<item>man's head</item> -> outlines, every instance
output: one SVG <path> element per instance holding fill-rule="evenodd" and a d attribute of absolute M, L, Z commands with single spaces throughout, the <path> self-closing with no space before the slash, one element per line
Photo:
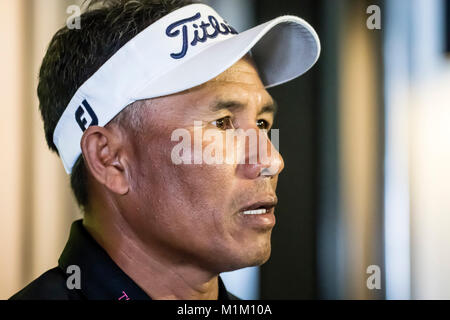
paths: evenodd
<path fill-rule="evenodd" d="M 270 143 L 267 131 L 271 129 L 276 107 L 266 88 L 289 80 L 303 73 L 314 64 L 320 50 L 315 33 L 307 23 L 296 17 L 282 17 L 251 31 L 237 36 L 234 29 L 214 16 L 212 9 L 199 5 L 183 8 L 175 19 L 160 19 L 152 35 L 149 25 L 170 12 L 191 3 L 183 0 L 115 0 L 98 9 L 88 10 L 81 18 L 82 30 L 60 30 L 52 41 L 42 66 L 38 91 L 47 139 L 50 148 L 61 153 L 66 169 L 72 169 L 71 184 L 78 202 L 85 210 L 86 216 L 99 230 L 109 224 L 125 232 L 126 228 L 137 245 L 147 248 L 153 253 L 173 262 L 197 266 L 216 273 L 264 263 L 270 255 L 270 238 L 275 219 L 273 212 L 277 200 L 275 192 L 278 176 L 283 168 L 283 159 Z M 80 127 L 72 131 L 74 107 L 80 109 L 80 96 L 93 98 L 100 116 L 117 115 L 97 126 L 97 119 L 88 126 L 74 115 Z M 163 34 L 168 37 L 150 46 L 163 55 L 167 70 L 156 63 L 147 62 L 141 46 L 149 46 L 147 39 L 161 39 Z M 188 148 L 182 149 L 182 158 L 189 161 L 180 163 L 174 160 L 174 155 L 179 154 L 177 135 L 182 130 L 189 138 Z M 220 154 L 235 161 L 197 162 L 198 148 L 214 156 Z M 241 55 L 267 33 L 267 38 L 252 55 Z M 81 155 L 73 168 L 71 162 L 79 147 L 66 142 L 80 139 Z M 288 40 L 289 47 L 284 50 L 270 50 L 270 45 L 280 44 Z M 228 145 L 229 131 L 236 133 L 238 147 Z M 169 50 L 158 50 L 168 38 L 176 38 Z M 130 76 L 125 84 L 121 82 L 121 75 L 143 76 L 135 84 Z M 106 90 L 108 84 L 119 90 L 129 88 L 125 98 L 113 90 Z M 137 100 L 122 110 L 115 102 Z M 164 92 L 172 90 L 173 94 L 151 95 L 155 87 Z M 283 36 L 279 39 L 268 33 L 272 28 Z M 123 72 L 110 78 L 108 73 L 118 68 Z M 135 59 L 146 67 L 145 72 L 133 64 Z M 131 45 L 124 45 L 138 34 L 140 39 Z M 174 53 L 179 42 L 183 48 L 178 55 Z M 77 90 L 87 84 L 88 92 Z M 134 60 L 122 52 L 135 54 Z M 304 59 L 297 63 L 299 51 Z M 148 65 L 161 70 L 153 72 Z M 97 118 L 88 103 L 84 101 L 92 113 Z M 138 99 L 139 92 L 147 97 Z M 252 134 L 257 144 L 250 142 Z M 184 85 L 196 81 L 196 85 Z M 201 45 L 211 39 L 208 45 Z M 124 46 L 128 51 L 119 50 Z"/>

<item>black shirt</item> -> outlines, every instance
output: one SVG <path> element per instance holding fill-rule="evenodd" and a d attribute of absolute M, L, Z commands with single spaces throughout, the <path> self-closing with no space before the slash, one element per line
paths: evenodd
<path fill-rule="evenodd" d="M 14 300 L 152 300 L 149 296 L 129 277 L 120 269 L 104 250 L 91 236 L 82 225 L 82 220 L 77 220 L 72 224 L 69 239 L 58 261 L 58 266 L 46 272 L 9 299 Z M 74 270 L 68 268 L 73 265 L 78 266 L 80 271 L 80 289 L 69 289 L 67 283 L 69 278 L 74 274 Z M 219 275 L 219 300 L 234 300 L 238 299 L 227 291 Z"/>

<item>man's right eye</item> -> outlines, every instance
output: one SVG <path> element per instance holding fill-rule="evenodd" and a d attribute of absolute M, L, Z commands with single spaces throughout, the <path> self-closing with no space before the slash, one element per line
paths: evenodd
<path fill-rule="evenodd" d="M 231 117 L 227 116 L 227 117 L 222 118 L 212 122 L 213 125 L 222 130 L 233 129 L 235 129 L 234 128 Z"/>

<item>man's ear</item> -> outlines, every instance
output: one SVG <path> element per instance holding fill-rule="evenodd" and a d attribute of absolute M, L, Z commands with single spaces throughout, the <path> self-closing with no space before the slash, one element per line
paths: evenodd
<path fill-rule="evenodd" d="M 96 126 L 90 126 L 84 133 L 81 142 L 81 147 L 85 163 L 92 176 L 101 184 L 116 194 L 124 195 L 129 191 L 128 171 L 124 148 L 125 142 L 125 137 L 116 126 L 111 126 L 107 128 Z"/>

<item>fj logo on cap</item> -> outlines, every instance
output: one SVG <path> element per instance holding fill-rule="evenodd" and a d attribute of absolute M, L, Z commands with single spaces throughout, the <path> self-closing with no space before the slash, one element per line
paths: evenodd
<path fill-rule="evenodd" d="M 203 21 L 199 24 L 195 23 L 191 25 L 194 29 L 194 38 L 190 43 L 191 46 L 196 46 L 198 42 L 204 43 L 209 39 L 216 38 L 220 34 L 224 35 L 233 34 L 239 34 L 236 30 L 225 22 L 219 23 L 216 17 L 210 15 L 208 18 L 209 24 Z M 187 24 L 198 20 L 201 18 L 201 13 L 199 12 L 191 17 L 174 22 L 166 30 L 166 35 L 169 37 L 178 37 L 180 34 L 178 27 L 181 27 L 182 33 L 182 48 L 180 53 L 172 53 L 171 57 L 175 59 L 181 59 L 186 55 L 189 46 L 188 31 Z M 208 33 L 208 29 L 212 30 L 212 33 Z M 199 32 L 203 32 L 200 37 Z"/>
<path fill-rule="evenodd" d="M 83 132 L 90 126 L 93 126 L 98 125 L 98 120 L 97 116 L 87 101 L 88 100 L 83 100 L 82 105 L 79 106 L 75 113 L 75 118 L 78 124 Z M 88 122 L 85 116 L 85 112 L 86 110 L 91 119 L 90 124 L 86 126 Z"/>

